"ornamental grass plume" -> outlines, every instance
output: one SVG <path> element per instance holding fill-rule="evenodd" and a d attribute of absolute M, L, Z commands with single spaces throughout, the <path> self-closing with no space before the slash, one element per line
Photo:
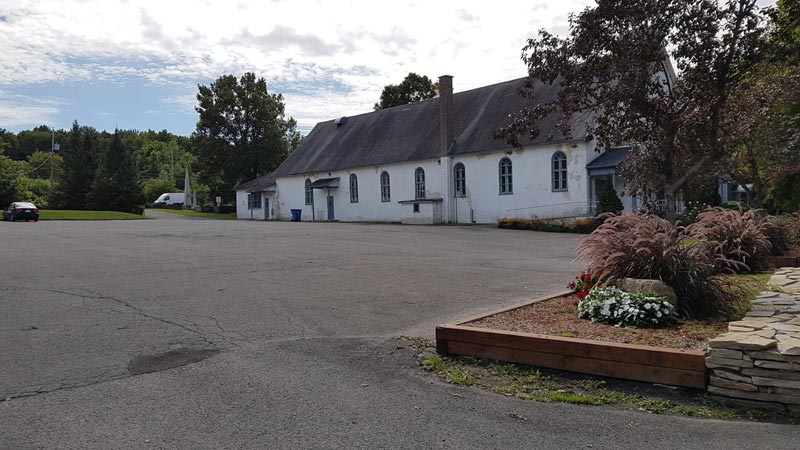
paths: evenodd
<path fill-rule="evenodd" d="M 714 207 L 699 213 L 697 222 L 688 226 L 685 230 L 691 238 L 704 242 L 717 244 L 725 260 L 739 262 L 727 267 L 738 273 L 763 271 L 769 268 L 767 257 L 771 255 L 773 247 L 769 235 L 774 233 L 776 226 L 763 217 L 759 216 L 756 210 L 743 211 Z"/>
<path fill-rule="evenodd" d="M 721 252 L 717 242 L 699 242 L 687 243 L 688 236 L 683 228 L 657 216 L 645 214 L 624 214 L 619 216 L 610 217 L 591 234 L 582 240 L 577 251 L 577 260 L 585 265 L 589 271 L 597 276 L 597 282 L 626 278 L 651 279 L 661 280 L 674 289 L 679 300 L 677 308 L 683 317 L 704 318 L 733 317 L 741 311 L 747 287 L 723 275 L 741 269 L 740 262 L 727 260 Z"/>

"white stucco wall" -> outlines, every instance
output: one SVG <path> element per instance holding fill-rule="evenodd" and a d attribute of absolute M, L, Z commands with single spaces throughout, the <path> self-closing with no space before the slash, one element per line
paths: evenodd
<path fill-rule="evenodd" d="M 277 191 L 275 213 L 277 218 L 288 220 L 291 216 L 290 209 L 302 209 L 302 221 L 312 220 L 312 207 L 305 204 L 305 181 L 308 177 L 312 182 L 324 178 L 340 177 L 339 187 L 329 191 L 334 198 L 334 219 L 342 221 L 359 221 L 400 222 L 405 218 L 414 215 L 411 205 L 400 205 L 399 201 L 414 200 L 414 175 L 416 168 L 421 167 L 425 172 L 426 198 L 442 198 L 441 174 L 437 159 L 410 163 L 375 166 L 336 171 L 277 178 Z M 327 199 L 328 191 L 324 189 L 314 189 L 314 220 L 327 220 Z M 391 201 L 386 202 L 381 201 L 380 175 L 384 170 L 389 173 Z M 351 173 L 355 173 L 358 179 L 358 203 L 351 203 L 349 181 Z"/>
<path fill-rule="evenodd" d="M 329 190 L 334 199 L 334 219 L 342 221 L 361 221 L 429 223 L 427 217 L 433 209 L 430 205 L 421 204 L 421 213 L 412 213 L 413 205 L 397 202 L 414 199 L 414 172 L 417 167 L 424 168 L 426 177 L 426 198 L 443 198 L 447 194 L 453 201 L 443 203 L 443 209 L 449 204 L 451 220 L 461 223 L 494 223 L 499 217 L 514 216 L 509 210 L 572 203 L 585 203 L 588 199 L 586 164 L 598 156 L 594 151 L 594 142 L 577 142 L 539 146 L 505 152 L 476 153 L 432 160 L 281 177 L 277 179 L 277 192 L 269 201 L 275 219 L 286 220 L 291 218 L 290 209 L 301 209 L 304 222 L 312 219 L 312 207 L 305 204 L 305 179 L 315 181 L 322 178 L 339 177 L 339 188 Z M 568 163 L 568 190 L 563 192 L 553 192 L 551 184 L 551 158 L 556 151 L 565 152 Z M 454 199 L 453 186 L 443 187 L 443 171 L 452 172 L 454 165 L 460 162 L 464 164 L 466 175 L 466 197 Z M 513 194 L 499 195 L 499 162 L 504 156 L 512 160 Z M 327 190 L 314 189 L 314 220 L 327 220 Z M 391 202 L 381 202 L 380 175 L 385 170 L 390 174 Z M 247 194 L 237 191 L 237 204 L 240 218 L 250 219 L 250 212 L 247 208 Z M 358 176 L 359 203 L 351 203 L 349 181 L 351 172 Z M 252 210 L 255 216 L 259 210 Z"/>
<path fill-rule="evenodd" d="M 262 194 L 262 208 L 258 208 L 248 209 L 248 193 L 244 190 L 238 190 L 236 193 L 236 203 L 237 219 L 244 220 L 262 220 L 273 219 L 271 211 L 266 215 L 265 207 L 266 207 L 273 211 L 272 198 L 271 198 L 274 194 Z"/>
<path fill-rule="evenodd" d="M 459 162 L 464 163 L 466 175 L 466 197 L 456 199 L 454 215 L 460 224 L 470 222 L 470 214 L 476 223 L 493 223 L 500 217 L 519 216 L 513 211 L 508 210 L 534 208 L 544 212 L 552 205 L 553 210 L 564 211 L 570 208 L 582 208 L 588 198 L 586 164 L 597 156 L 594 152 L 594 142 L 577 142 L 533 147 L 505 152 L 495 152 L 453 157 L 453 165 Z M 566 191 L 556 193 L 552 189 L 552 155 L 558 151 L 563 152 L 567 157 L 568 182 Z M 503 157 L 507 157 L 512 161 L 513 194 L 499 195 L 499 162 Z M 524 215 L 534 211 L 526 210 L 518 213 Z M 579 202 L 583 204 L 571 206 L 566 204 Z"/>

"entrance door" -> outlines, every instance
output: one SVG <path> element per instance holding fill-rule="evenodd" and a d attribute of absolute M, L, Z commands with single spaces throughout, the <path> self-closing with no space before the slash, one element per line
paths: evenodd
<path fill-rule="evenodd" d="M 269 198 L 265 196 L 264 197 L 264 220 L 269 220 Z"/>
<path fill-rule="evenodd" d="M 328 194 L 327 199 L 327 220 L 331 221 L 334 220 L 334 197 Z"/>
<path fill-rule="evenodd" d="M 602 193 L 610 187 L 613 188 L 613 176 L 609 174 L 605 175 L 596 176 L 592 177 L 593 183 L 593 195 L 592 201 L 597 202 L 601 193 Z"/>

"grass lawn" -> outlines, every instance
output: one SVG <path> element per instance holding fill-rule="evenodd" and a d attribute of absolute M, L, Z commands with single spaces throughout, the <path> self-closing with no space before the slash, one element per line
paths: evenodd
<path fill-rule="evenodd" d="M 760 273 L 758 274 L 748 274 L 728 275 L 732 280 L 740 285 L 743 291 L 742 294 L 748 305 L 763 291 L 767 290 L 767 286 L 771 277 L 772 273 Z"/>
<path fill-rule="evenodd" d="M 96 211 L 74 210 L 40 210 L 40 220 L 136 220 L 147 219 L 145 216 L 115 211 Z"/>
<path fill-rule="evenodd" d="M 704 392 L 685 389 L 672 389 L 646 383 L 640 383 L 538 368 L 528 366 L 462 357 L 446 357 L 435 354 L 431 343 L 418 339 L 422 352 L 419 356 L 422 361 L 422 369 L 439 379 L 456 386 L 467 386 L 525 400 L 555 403 L 568 403 L 593 406 L 612 405 L 618 409 L 637 410 L 655 414 L 679 415 L 697 418 L 732 420 L 745 420 L 796 424 L 800 423 L 800 414 L 746 406 L 712 397 Z"/>
<path fill-rule="evenodd" d="M 236 220 L 236 213 L 224 214 L 208 213 L 198 212 L 191 210 L 160 209 L 157 209 L 157 211 L 167 213 L 194 217 L 203 218 L 223 220 Z"/>

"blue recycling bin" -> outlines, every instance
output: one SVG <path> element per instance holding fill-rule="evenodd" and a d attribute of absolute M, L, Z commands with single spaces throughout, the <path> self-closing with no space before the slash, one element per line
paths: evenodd
<path fill-rule="evenodd" d="M 301 216 L 302 210 L 300 209 L 290 209 L 292 217 L 291 220 L 293 222 L 300 222 L 301 220 Z"/>

